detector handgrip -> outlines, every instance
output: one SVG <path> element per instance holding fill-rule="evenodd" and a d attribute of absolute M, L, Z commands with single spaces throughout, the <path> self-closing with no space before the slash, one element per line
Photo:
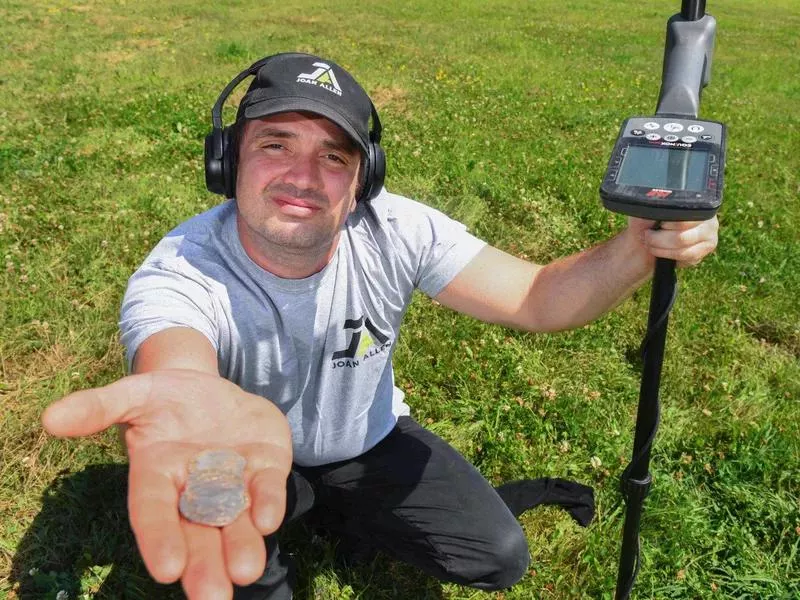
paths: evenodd
<path fill-rule="evenodd" d="M 716 30 L 716 20 L 708 14 L 695 21 L 686 20 L 680 13 L 670 18 L 667 24 L 667 29 L 662 77 L 662 84 L 656 114 L 679 116 L 693 118 L 698 116 L 702 88 L 709 84 Z"/>

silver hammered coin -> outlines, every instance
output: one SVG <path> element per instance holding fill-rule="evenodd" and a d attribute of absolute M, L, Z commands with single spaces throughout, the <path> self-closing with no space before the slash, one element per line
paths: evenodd
<path fill-rule="evenodd" d="M 187 483 L 180 497 L 179 506 L 180 513 L 188 520 L 199 524 L 220 527 L 230 524 L 245 510 L 249 507 L 249 497 L 247 493 L 244 479 L 245 459 L 235 451 L 228 449 L 204 450 L 195 456 L 189 466 Z"/>

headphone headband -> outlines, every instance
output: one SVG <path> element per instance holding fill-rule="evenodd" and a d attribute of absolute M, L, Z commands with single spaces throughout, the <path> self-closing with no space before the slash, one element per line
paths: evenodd
<path fill-rule="evenodd" d="M 222 91 L 219 96 L 211 111 L 212 119 L 212 127 L 218 129 L 223 129 L 222 116 L 222 110 L 224 103 L 235 88 L 247 77 L 256 74 L 261 67 L 273 57 L 269 56 L 261 59 L 252 64 L 249 68 L 243 71 L 230 82 L 226 86 Z"/>

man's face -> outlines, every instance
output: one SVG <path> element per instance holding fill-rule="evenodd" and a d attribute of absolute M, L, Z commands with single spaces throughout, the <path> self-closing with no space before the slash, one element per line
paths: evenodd
<path fill-rule="evenodd" d="M 306 257 L 318 255 L 329 258 L 333 251 L 342 225 L 355 205 L 360 158 L 360 152 L 350 138 L 336 125 L 323 117 L 307 113 L 285 113 L 246 122 L 240 145 L 236 195 L 239 218 L 238 227 L 243 246 L 257 263 L 270 263 L 272 252 L 284 255 L 300 254 Z"/>

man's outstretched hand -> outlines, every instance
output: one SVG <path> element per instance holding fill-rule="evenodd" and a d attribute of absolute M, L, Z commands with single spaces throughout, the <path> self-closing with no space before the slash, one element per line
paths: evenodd
<path fill-rule="evenodd" d="M 142 558 L 150 574 L 160 583 L 170 583 L 180 579 L 187 596 L 192 599 L 219 599 L 232 597 L 232 582 L 243 586 L 261 576 L 267 561 L 263 537 L 277 530 L 284 517 L 286 496 L 286 480 L 292 465 L 291 434 L 286 419 L 273 404 L 217 376 L 191 370 L 165 370 L 130 376 L 104 387 L 75 392 L 52 404 L 43 414 L 42 421 L 47 431 L 59 437 L 75 437 L 95 434 L 117 423 L 127 428 L 124 435 L 130 462 L 128 504 L 130 520 Z M 218 528 L 191 523 L 180 516 L 178 508 L 179 496 L 186 482 L 189 464 L 193 456 L 205 448 L 232 448 L 248 460 L 244 475 L 252 505 L 230 525 Z"/>

